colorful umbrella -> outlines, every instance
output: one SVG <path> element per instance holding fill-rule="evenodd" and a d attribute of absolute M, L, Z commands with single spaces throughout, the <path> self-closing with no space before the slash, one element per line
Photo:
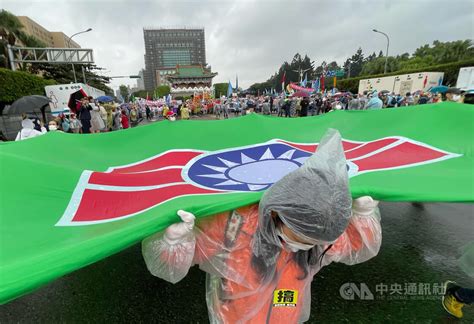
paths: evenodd
<path fill-rule="evenodd" d="M 430 89 L 429 92 L 434 93 L 447 93 L 445 92 L 449 89 L 448 88 L 447 86 L 439 85 L 441 86 L 436 86 Z"/>

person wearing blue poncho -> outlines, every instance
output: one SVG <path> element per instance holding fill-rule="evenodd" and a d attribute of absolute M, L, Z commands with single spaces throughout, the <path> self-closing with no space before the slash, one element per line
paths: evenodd
<path fill-rule="evenodd" d="M 378 97 L 378 92 L 375 90 L 373 90 L 369 96 L 370 96 L 370 100 L 367 103 L 365 107 L 365 109 L 369 110 L 372 109 L 382 109 L 383 105 L 383 104 L 382 100 Z"/>

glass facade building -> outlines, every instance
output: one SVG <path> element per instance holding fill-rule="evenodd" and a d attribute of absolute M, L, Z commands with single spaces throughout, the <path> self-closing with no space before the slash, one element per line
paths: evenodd
<path fill-rule="evenodd" d="M 145 66 L 144 81 L 146 90 L 153 90 L 158 86 L 165 83 L 165 79 L 160 77 L 164 70 L 173 69 L 178 65 L 206 65 L 205 44 L 205 36 L 204 29 L 144 29 L 145 53 Z"/>

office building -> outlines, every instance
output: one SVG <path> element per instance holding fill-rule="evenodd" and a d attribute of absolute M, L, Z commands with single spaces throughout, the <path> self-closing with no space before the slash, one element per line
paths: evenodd
<path fill-rule="evenodd" d="M 51 32 L 30 18 L 26 16 L 17 16 L 23 26 L 23 32 L 29 36 L 33 36 L 39 40 L 43 43 L 48 47 L 61 48 L 81 48 L 80 45 L 73 40 L 71 40 L 69 47 L 68 44 L 69 37 L 62 32 Z"/>
<path fill-rule="evenodd" d="M 70 40 L 69 37 L 62 32 L 50 32 L 51 35 L 53 39 L 53 42 L 52 47 L 57 48 L 80 48 L 80 45 L 75 42 L 73 41 L 75 40 Z"/>
<path fill-rule="evenodd" d="M 161 85 L 165 84 L 169 84 L 166 77 L 176 72 L 176 65 L 197 65 L 206 66 L 205 42 L 205 34 L 203 28 L 197 29 L 190 29 L 185 28 L 181 29 L 144 29 L 145 53 L 145 66 L 144 81 L 146 90 L 152 90 Z"/>
<path fill-rule="evenodd" d="M 141 69 L 138 74 L 138 76 L 141 78 L 137 79 L 137 86 L 136 86 L 139 90 L 143 90 L 145 89 L 144 80 L 144 69 Z"/>

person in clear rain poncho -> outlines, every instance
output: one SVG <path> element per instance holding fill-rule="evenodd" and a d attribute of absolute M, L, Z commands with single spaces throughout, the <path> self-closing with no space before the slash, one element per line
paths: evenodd
<path fill-rule="evenodd" d="M 173 283 L 180 281 L 187 273 L 190 267 L 196 264 L 207 273 L 206 299 L 211 323 L 295 323 L 308 321 L 310 315 L 311 281 L 321 268 L 333 262 L 340 262 L 351 265 L 363 262 L 377 255 L 381 244 L 380 216 L 377 207 L 378 202 L 367 196 L 352 200 L 349 189 L 346 162 L 339 133 L 331 129 L 323 138 L 316 153 L 307 160 L 303 166 L 287 175 L 268 189 L 259 203 L 198 220 L 191 213 L 180 210 L 178 214 L 182 222 L 170 226 L 164 231 L 145 239 L 142 244 L 142 252 L 149 271 L 154 275 Z"/>

